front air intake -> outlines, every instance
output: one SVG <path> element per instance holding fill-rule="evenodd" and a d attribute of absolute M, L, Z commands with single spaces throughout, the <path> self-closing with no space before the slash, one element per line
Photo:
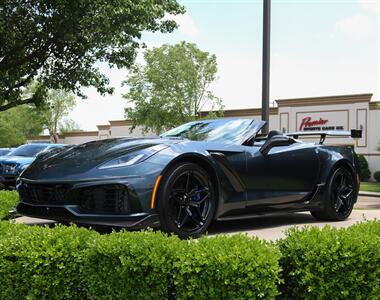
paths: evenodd
<path fill-rule="evenodd" d="M 69 200 L 66 197 L 69 191 L 69 187 L 65 185 L 49 185 L 31 184 L 27 184 L 23 183 L 21 194 L 24 201 L 27 202 L 42 204 L 51 204 L 55 205 L 62 204 L 71 204 Z"/>
<path fill-rule="evenodd" d="M 126 214 L 130 211 L 128 203 L 128 189 L 126 186 L 118 184 L 110 184 L 108 185 L 103 185 L 80 188 L 76 191 L 78 202 L 81 210 L 88 212 L 99 213 L 113 213 Z"/>

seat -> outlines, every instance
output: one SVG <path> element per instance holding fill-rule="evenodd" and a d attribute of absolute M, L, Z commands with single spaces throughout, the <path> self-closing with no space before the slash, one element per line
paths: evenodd
<path fill-rule="evenodd" d="M 269 132 L 267 137 L 267 141 L 268 140 L 274 136 L 279 135 L 281 135 L 282 137 L 283 133 L 277 130 L 273 130 Z"/>

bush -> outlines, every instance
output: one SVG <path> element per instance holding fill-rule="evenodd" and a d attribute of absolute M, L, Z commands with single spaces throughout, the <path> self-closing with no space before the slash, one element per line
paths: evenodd
<path fill-rule="evenodd" d="M 0 299 L 190 299 L 273 299 L 277 296 L 286 299 L 377 299 L 380 292 L 380 221 L 369 221 L 356 224 L 347 229 L 338 229 L 327 227 L 320 229 L 313 227 L 288 230 L 286 238 L 274 244 L 242 235 L 205 237 L 192 241 L 183 241 L 176 237 L 153 231 L 131 232 L 124 231 L 103 235 L 84 228 L 57 226 L 53 228 L 21 225 L 0 220 Z"/>
<path fill-rule="evenodd" d="M 280 261 L 283 271 L 283 283 L 280 289 L 285 299 L 377 299 L 380 292 L 380 221 L 372 221 L 367 223 L 358 224 L 348 229 L 338 229 L 327 226 L 321 230 L 315 227 L 305 228 L 301 230 L 293 229 L 288 231 L 286 239 L 279 242 L 279 248 L 282 254 Z"/>
<path fill-rule="evenodd" d="M 22 225 L 9 224 L 9 225 L 0 224 L 0 232 L 9 229 L 13 232 L 5 237 L 0 238 L 0 288 L 0 299 L 86 299 L 87 292 L 83 272 L 83 265 L 86 258 L 87 243 L 89 239 L 94 238 L 97 234 L 91 231 L 74 227 L 67 227 L 59 226 L 53 229 L 38 227 L 29 227 Z"/>
<path fill-rule="evenodd" d="M 370 179 L 371 175 L 371 173 L 368 167 L 368 162 L 364 155 L 358 155 L 359 165 L 359 176 L 362 182 L 363 181 L 367 181 Z"/>
<path fill-rule="evenodd" d="M 274 247 L 268 245 L 261 241 L 243 236 L 203 238 L 196 241 L 181 241 L 176 236 L 167 237 L 161 233 L 142 232 L 138 233 L 126 233 L 122 232 L 100 237 L 94 241 L 90 248 L 86 270 L 89 292 L 92 299 L 165 299 L 169 298 L 186 299 L 246 299 L 263 298 L 270 299 L 277 295 L 277 282 L 279 278 L 279 267 L 278 263 L 279 253 Z"/>
<path fill-rule="evenodd" d="M 19 201 L 19 196 L 17 192 L 13 191 L 0 191 L 0 220 L 5 219 L 9 217 L 9 211 L 15 207 Z"/>
<path fill-rule="evenodd" d="M 276 295 L 280 269 L 278 263 L 279 253 L 274 247 L 256 239 L 252 239 L 244 236 L 204 238 L 196 241 L 183 241 L 175 236 L 167 236 L 159 232 L 122 232 L 105 235 L 100 235 L 90 230 L 77 228 L 73 226 L 68 227 L 58 226 L 52 229 L 45 227 L 31 227 L 2 221 L 0 225 L 0 299 L 178 299 L 196 298 L 201 299 L 247 299 L 272 298 Z"/>
<path fill-rule="evenodd" d="M 175 236 L 168 237 L 159 232 L 120 232 L 101 236 L 94 240 L 91 244 L 88 251 L 88 258 L 86 262 L 86 282 L 92 299 L 167 299 L 169 294 L 173 292 L 173 263 L 177 258 L 177 251 L 186 245 Z"/>
<path fill-rule="evenodd" d="M 231 237 L 224 236 L 208 237 L 204 237 L 187 245 L 179 255 L 179 259 L 176 263 L 175 280 L 176 297 L 180 299 L 272 299 L 278 294 L 277 285 L 279 281 L 279 274 L 280 270 L 278 262 L 280 254 L 276 248 L 256 238 L 250 238 L 244 235 L 235 235 Z"/>
<path fill-rule="evenodd" d="M 372 220 L 368 221 L 364 221 L 357 223 L 353 225 L 349 228 L 350 231 L 359 235 L 360 234 L 368 234 L 373 236 L 380 237 L 380 220 Z"/>
<path fill-rule="evenodd" d="M 376 171 L 373 176 L 374 176 L 375 180 L 378 182 L 380 182 L 380 171 Z"/>

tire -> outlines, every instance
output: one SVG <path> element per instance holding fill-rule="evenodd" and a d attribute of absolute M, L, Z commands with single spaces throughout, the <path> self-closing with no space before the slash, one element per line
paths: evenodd
<path fill-rule="evenodd" d="M 183 239 L 191 238 L 197 238 L 205 232 L 213 219 L 216 207 L 215 191 L 212 182 L 208 173 L 197 164 L 184 162 L 174 166 L 163 176 L 159 190 L 157 206 L 160 223 L 163 230 L 170 233 L 174 233 Z"/>
<path fill-rule="evenodd" d="M 332 173 L 329 179 L 327 187 L 327 191 L 322 210 L 315 211 L 311 211 L 312 216 L 317 219 L 331 221 L 342 221 L 348 218 L 352 211 L 355 202 L 356 202 L 358 191 L 355 183 L 355 179 L 353 174 L 345 167 L 337 167 Z"/>

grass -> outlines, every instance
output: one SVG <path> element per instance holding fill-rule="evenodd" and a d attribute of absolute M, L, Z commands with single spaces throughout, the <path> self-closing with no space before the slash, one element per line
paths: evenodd
<path fill-rule="evenodd" d="M 360 189 L 360 191 L 371 192 L 376 192 L 380 193 L 380 182 L 361 182 Z"/>

